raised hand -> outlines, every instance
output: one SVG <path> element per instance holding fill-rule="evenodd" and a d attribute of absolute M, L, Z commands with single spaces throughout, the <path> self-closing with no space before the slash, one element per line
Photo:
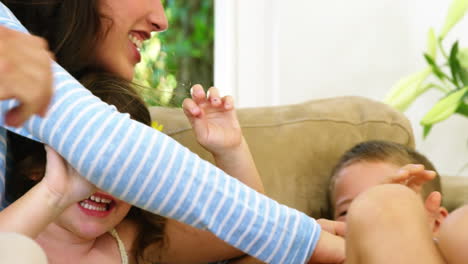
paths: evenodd
<path fill-rule="evenodd" d="M 51 57 L 53 56 L 48 49 L 48 44 L 44 39 L 34 36 L 16 31 L 0 26 L 0 100 L 16 98 L 20 103 L 19 106 L 15 107 L 6 114 L 5 119 L 6 124 L 12 126 L 19 126 L 33 114 L 37 114 L 44 116 L 53 93 L 52 82 Z"/>
<path fill-rule="evenodd" d="M 183 100 L 183 109 L 194 130 L 198 142 L 206 149 L 211 152 L 215 160 L 217 166 L 250 187 L 260 192 L 264 191 L 263 185 L 260 178 L 247 143 L 242 134 L 242 132 L 234 107 L 233 99 L 230 96 L 220 97 L 218 89 L 211 87 L 206 95 L 201 85 L 195 85 L 192 89 L 192 98 Z"/>
<path fill-rule="evenodd" d="M 242 142 L 242 132 L 234 109 L 233 100 L 230 96 L 220 98 L 218 88 L 211 87 L 206 95 L 201 85 L 196 85 L 192 87 L 192 98 L 183 100 L 183 109 L 185 114 L 191 123 L 199 143 L 214 155 L 221 155 L 240 146 Z"/>
<path fill-rule="evenodd" d="M 393 176 L 388 179 L 385 183 L 390 183 L 401 184 L 405 185 L 414 191 L 418 194 L 420 194 L 422 190 L 423 185 L 427 182 L 435 178 L 436 176 L 436 172 L 429 170 L 425 170 L 424 165 L 418 164 L 408 164 L 403 167 Z"/>
<path fill-rule="evenodd" d="M 77 171 L 68 164 L 66 162 L 59 154 L 49 147 L 45 147 L 47 154 L 47 162 L 45 175 L 40 184 L 46 186 L 57 199 L 57 203 L 56 206 L 63 209 L 92 195 L 96 190 L 95 186 L 79 175 Z"/>

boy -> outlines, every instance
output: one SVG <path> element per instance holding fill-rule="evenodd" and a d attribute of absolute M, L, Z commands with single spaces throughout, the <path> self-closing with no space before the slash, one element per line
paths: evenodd
<path fill-rule="evenodd" d="M 468 226 L 465 224 L 468 217 L 468 209 L 465 207 L 455 211 L 449 217 L 446 210 L 441 206 L 440 181 L 436 176 L 433 165 L 422 155 L 413 150 L 401 145 L 389 142 L 377 141 L 372 141 L 359 144 L 345 153 L 333 172 L 330 188 L 330 198 L 335 219 L 346 221 L 348 230 L 346 235 L 347 247 L 347 264 L 360 263 L 432 263 L 436 264 L 449 263 L 465 263 L 468 256 L 461 247 L 467 243 Z M 408 163 L 419 163 L 419 165 L 412 164 L 403 166 Z M 421 204 L 421 196 L 425 202 Z M 357 177 L 362 180 L 356 182 Z"/>

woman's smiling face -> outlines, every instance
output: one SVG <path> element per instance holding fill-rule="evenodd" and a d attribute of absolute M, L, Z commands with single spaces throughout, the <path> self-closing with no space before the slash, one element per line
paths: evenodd
<path fill-rule="evenodd" d="M 142 42 L 150 38 L 152 32 L 159 32 L 167 29 L 168 24 L 161 1 L 159 0 L 100 0 L 99 5 L 99 9 L 102 16 L 102 23 L 103 27 L 101 31 L 102 36 L 99 41 L 95 51 L 96 63 L 101 68 L 129 81 L 133 79 L 135 65 L 142 59 L 139 50 Z"/>

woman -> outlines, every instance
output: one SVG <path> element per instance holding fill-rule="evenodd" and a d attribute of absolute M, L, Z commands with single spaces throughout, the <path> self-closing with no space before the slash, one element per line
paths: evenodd
<path fill-rule="evenodd" d="M 336 258 L 321 260 L 335 262 L 337 258 L 342 261 L 343 245 L 340 239 L 320 230 L 316 222 L 303 214 L 281 205 L 245 187 L 210 165 L 162 134 L 132 121 L 101 102 L 87 92 L 63 70 L 55 64 L 56 97 L 46 119 L 33 118 L 20 128 L 11 130 L 22 135 L 36 139 L 53 147 L 85 177 L 102 189 L 142 208 L 211 232 L 237 248 L 269 263 L 302 263 L 310 259 L 320 260 L 324 256 Z M 89 67 L 99 69 L 109 67 L 108 71 L 126 78 L 130 76 L 129 71 L 138 60 L 138 42 L 147 38 L 150 31 L 164 29 L 163 10 L 160 1 L 95 1 L 65 0 L 39 11 L 40 5 L 13 6 L 16 13 L 30 13 L 21 17 L 23 21 L 28 17 L 32 22 L 26 24 L 33 33 L 46 37 L 59 62 L 77 78 Z M 88 43 L 110 45 L 100 50 L 114 50 L 118 53 L 107 55 L 119 59 L 125 59 L 116 68 L 97 58 L 110 59 L 103 54 L 95 57 L 75 59 L 69 54 L 60 53 L 66 44 L 79 46 L 72 51 L 79 54 Z M 24 30 L 3 5 L 0 11 L 2 24 L 14 29 Z M 71 31 L 67 31 L 67 20 L 76 22 Z M 60 38 L 64 36 L 80 37 L 79 42 Z M 71 34 L 75 30 L 83 30 L 89 34 L 79 35 Z M 11 102 L 3 102 L 2 109 L 11 109 Z M 93 21 L 95 27 L 83 26 L 84 22 Z M 126 10 L 135 15 L 126 20 Z M 97 27 L 99 22 L 110 27 Z M 65 32 L 59 38 L 57 32 Z M 102 18 L 97 12 L 98 8 L 102 13 Z M 59 30 L 50 30 L 54 25 Z M 39 34 L 40 28 L 44 34 Z M 227 193 L 223 190 L 233 190 Z"/>

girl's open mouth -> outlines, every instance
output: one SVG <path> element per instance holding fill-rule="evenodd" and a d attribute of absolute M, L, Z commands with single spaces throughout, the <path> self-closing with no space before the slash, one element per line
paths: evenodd
<path fill-rule="evenodd" d="M 79 208 L 87 215 L 92 216 L 101 217 L 105 217 L 110 214 L 114 207 L 116 203 L 112 197 L 104 194 L 96 193 L 78 203 Z"/>

